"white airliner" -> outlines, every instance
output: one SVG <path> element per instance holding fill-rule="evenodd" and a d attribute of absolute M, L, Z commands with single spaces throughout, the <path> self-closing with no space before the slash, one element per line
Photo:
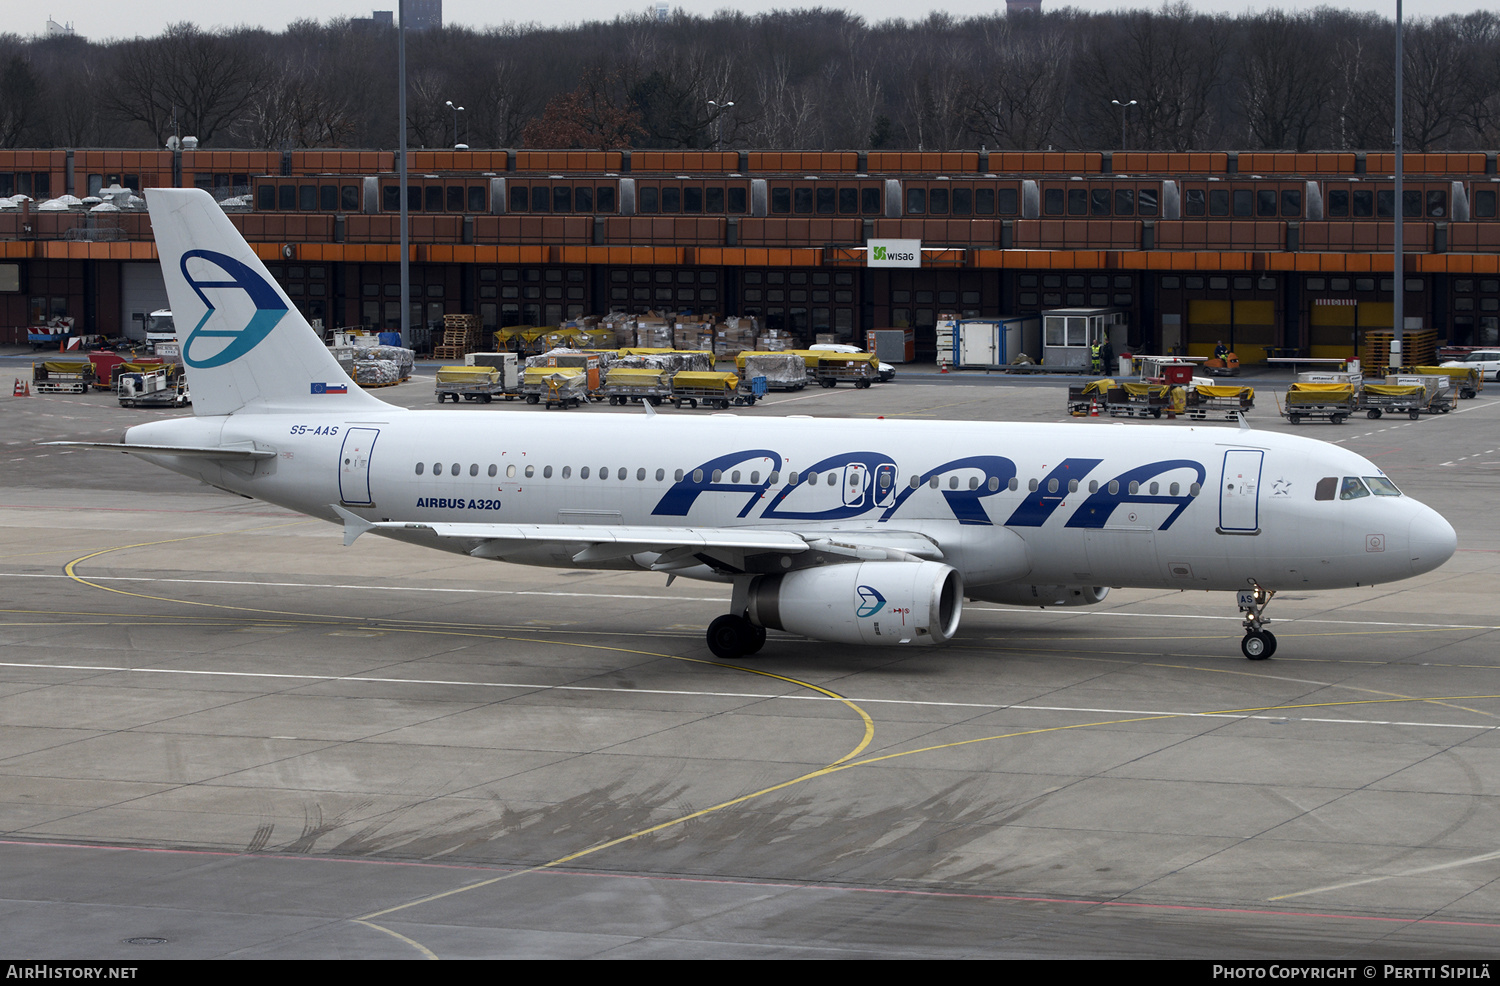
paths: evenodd
<path fill-rule="evenodd" d="M 135 425 L 116 448 L 223 489 L 343 525 L 346 546 L 366 532 L 481 558 L 541 566 L 649 571 L 732 584 L 730 609 L 707 629 L 708 648 L 726 660 L 756 653 L 772 628 L 823 640 L 872 645 L 941 644 L 955 637 L 965 598 L 1025 606 L 1089 605 L 1102 601 L 1110 587 L 1239 591 L 1245 657 L 1267 659 L 1277 647 L 1262 612 L 1275 590 L 1361 586 L 1403 579 L 1436 569 L 1456 550 L 1455 531 L 1436 511 L 1402 494 L 1374 463 L 1345 449 L 1309 439 L 1239 428 L 857 420 L 690 414 L 593 415 L 398 408 L 353 384 L 207 192 L 157 188 L 146 193 L 196 416 Z"/>

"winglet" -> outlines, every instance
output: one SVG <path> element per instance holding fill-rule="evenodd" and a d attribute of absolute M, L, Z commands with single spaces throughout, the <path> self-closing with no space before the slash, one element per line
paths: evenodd
<path fill-rule="evenodd" d="M 374 528 L 375 524 L 362 518 L 335 504 L 331 504 L 330 508 L 344 521 L 344 546 L 349 546 L 362 534 Z"/>

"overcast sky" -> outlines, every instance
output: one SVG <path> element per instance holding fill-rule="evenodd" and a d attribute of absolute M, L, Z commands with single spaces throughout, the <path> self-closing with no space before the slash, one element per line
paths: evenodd
<path fill-rule="evenodd" d="M 50 0 L 24 15 L 15 7 L 0 29 L 26 36 L 42 34 L 48 17 L 60 23 L 72 22 L 77 33 L 95 40 L 159 34 L 169 24 L 187 20 L 207 29 L 249 24 L 279 33 L 294 19 L 330 20 L 337 17 L 369 16 L 373 9 L 396 9 L 396 0 L 254 0 L 249 4 L 208 3 L 203 0 L 154 0 L 150 4 L 101 3 L 97 0 Z M 571 0 L 525 4 L 498 4 L 490 0 L 443 0 L 446 24 L 481 28 L 507 22 L 532 22 L 550 26 L 592 20 L 606 20 L 655 7 L 654 0 Z M 908 0 L 864 0 L 858 3 L 809 3 L 798 0 L 743 0 L 730 5 L 720 0 L 678 0 L 671 7 L 704 16 L 728 7 L 752 13 L 781 9 L 823 6 L 845 8 L 871 22 L 895 18 L 921 18 L 938 9 L 960 18 L 984 14 L 1003 8 L 1003 0 L 948 0 L 938 3 Z M 1191 0 L 1191 6 L 1201 11 L 1236 14 L 1252 10 L 1276 9 L 1303 10 L 1322 5 L 1379 13 L 1393 19 L 1396 0 L 1257 0 L 1251 3 L 1228 0 Z M 1407 19 L 1494 8 L 1493 0 L 1405 0 L 1404 15 Z M 1119 0 L 1043 0 L 1046 8 L 1070 6 L 1087 10 L 1154 8 L 1160 4 Z"/>

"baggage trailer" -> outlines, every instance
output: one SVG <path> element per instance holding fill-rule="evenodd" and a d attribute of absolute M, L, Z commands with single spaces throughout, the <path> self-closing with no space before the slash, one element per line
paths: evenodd
<path fill-rule="evenodd" d="M 656 406 L 672 398 L 672 371 L 656 368 L 611 367 L 600 390 L 611 405 L 619 406 L 643 402 Z"/>
<path fill-rule="evenodd" d="M 1097 416 L 1099 408 L 1107 402 L 1108 392 L 1118 386 L 1113 378 L 1105 378 L 1092 381 L 1081 387 L 1069 387 L 1067 408 L 1070 415 L 1078 417 L 1087 416 Z"/>
<path fill-rule="evenodd" d="M 1254 407 L 1254 388 L 1239 386 L 1198 385 L 1188 390 L 1186 397 L 1186 413 L 1191 419 L 1206 420 L 1211 417 L 1235 420 L 1239 414 L 1247 412 Z"/>
<path fill-rule="evenodd" d="M 37 394 L 85 394 L 94 381 L 94 367 L 90 361 L 38 360 L 33 365 L 33 381 Z"/>
<path fill-rule="evenodd" d="M 438 368 L 434 390 L 439 403 L 449 400 L 456 404 L 461 400 L 489 403 L 496 397 L 502 397 L 508 401 L 522 395 L 518 388 L 508 392 L 502 378 L 501 372 L 490 366 L 470 365 L 450 365 Z"/>
<path fill-rule="evenodd" d="M 726 409 L 733 403 L 742 405 L 746 401 L 740 393 L 740 380 L 737 374 L 720 372 L 680 371 L 671 377 L 672 400 L 675 407 L 680 408 L 686 403 L 693 409 L 701 405 L 721 410 Z M 748 398 L 752 404 L 754 397 Z"/>
<path fill-rule="evenodd" d="M 1425 400 L 1425 388 L 1419 385 L 1366 384 L 1361 390 L 1359 408 L 1366 411 L 1368 419 L 1378 419 L 1384 414 L 1406 413 L 1410 419 L 1414 420 L 1418 418 Z"/>
<path fill-rule="evenodd" d="M 1471 399 L 1476 397 L 1483 388 L 1483 373 L 1477 368 L 1454 366 L 1416 366 L 1409 371 L 1418 375 L 1437 376 L 1445 376 L 1449 378 L 1452 388 L 1457 391 L 1459 399 Z"/>
<path fill-rule="evenodd" d="M 1286 401 L 1281 413 L 1294 425 L 1305 419 L 1324 419 L 1334 424 L 1342 424 L 1358 407 L 1355 388 L 1351 385 L 1340 383 L 1315 383 L 1297 382 L 1291 384 L 1285 396 Z"/>
<path fill-rule="evenodd" d="M 1445 414 L 1452 410 L 1454 403 L 1453 396 L 1453 379 L 1445 374 L 1407 373 L 1400 373 L 1386 377 L 1387 385 L 1408 386 L 1420 386 L 1424 392 L 1420 413 Z"/>
<path fill-rule="evenodd" d="M 869 388 L 878 375 L 878 360 L 872 354 L 845 354 L 819 353 L 815 365 L 810 364 L 810 371 L 823 388 L 834 388 L 841 382 L 849 382 L 859 389 Z"/>
<path fill-rule="evenodd" d="M 1171 405 L 1168 385 L 1127 382 L 1119 386 L 1109 389 L 1106 396 L 1105 407 L 1111 417 L 1123 416 L 1160 418 L 1163 412 Z"/>
<path fill-rule="evenodd" d="M 522 380 L 522 391 L 528 404 L 544 403 L 547 408 L 571 408 L 580 406 L 589 400 L 587 371 L 580 367 L 535 366 L 526 368 Z"/>

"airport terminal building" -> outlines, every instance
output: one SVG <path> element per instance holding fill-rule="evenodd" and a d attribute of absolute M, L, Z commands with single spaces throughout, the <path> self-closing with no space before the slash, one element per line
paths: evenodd
<path fill-rule="evenodd" d="M 911 328 L 919 360 L 934 358 L 938 316 L 1005 317 L 1064 307 L 1112 308 L 1123 312 L 1132 349 L 1206 356 L 1223 340 L 1248 364 L 1274 354 L 1355 357 L 1372 333 L 1389 332 L 1393 324 L 1393 240 L 1398 206 L 1404 225 L 1404 326 L 1412 345 L 1500 345 L 1500 177 L 1495 153 L 1407 154 L 1401 202 L 1396 202 L 1393 153 L 891 152 L 421 150 L 409 152 L 408 208 L 413 344 L 420 350 L 446 314 L 474 314 L 485 328 L 548 324 L 615 311 L 757 316 L 768 328 L 862 342 L 869 328 Z M 395 154 L 389 151 L 75 150 L 0 150 L 0 342 L 25 342 L 27 327 L 68 315 L 81 333 L 138 335 L 145 313 L 167 305 L 141 190 L 163 186 L 196 186 L 212 191 L 303 313 L 325 326 L 400 327 L 400 188 Z M 881 266 L 868 244 L 892 240 L 911 243 L 919 258 L 908 266 Z"/>

